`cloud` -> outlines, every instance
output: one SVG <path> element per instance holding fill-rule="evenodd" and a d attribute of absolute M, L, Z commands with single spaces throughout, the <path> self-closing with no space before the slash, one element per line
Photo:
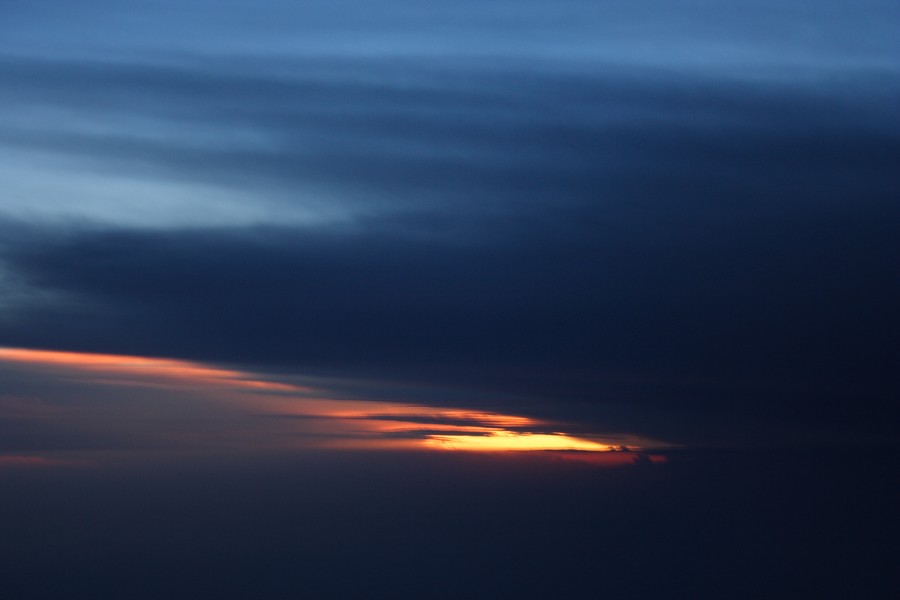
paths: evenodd
<path fill-rule="evenodd" d="M 190 6 L 170 1 L 118 3 L 107 0 L 83 1 L 76 6 L 58 1 L 11 4 L 1 27 L 7 47 L 46 54 L 101 56 L 114 49 L 125 55 L 183 56 L 188 54 L 372 56 L 393 59 L 415 56 L 446 57 L 512 57 L 535 61 L 550 57 L 578 61 L 617 61 L 628 65 L 685 66 L 712 71 L 746 67 L 858 68 L 879 63 L 896 65 L 897 43 L 890 24 L 897 16 L 896 5 L 888 0 L 861 0 L 850 7 L 837 0 L 827 0 L 813 4 L 803 1 L 733 1 L 726 7 L 702 0 L 609 0 L 601 3 L 565 0 L 549 4 L 536 0 L 463 0 L 450 7 L 414 0 L 383 1 L 376 12 L 357 0 L 292 2 L 269 0 L 263 2 L 233 1 L 225 4 L 194 0 Z"/>
<path fill-rule="evenodd" d="M 104 354 L 0 348 L 0 366 L 7 390 L 26 390 L 28 395 L 0 396 L 0 432 L 4 433 L 1 451 L 17 453 L 0 456 L 0 469 L 132 463 L 139 461 L 195 460 L 210 456 L 243 458 L 315 450 L 353 449 L 372 451 L 400 450 L 416 452 L 455 451 L 484 453 L 568 451 L 603 452 L 668 448 L 669 444 L 629 434 L 608 435 L 567 433 L 568 423 L 478 409 L 440 406 L 433 402 L 415 403 L 336 395 L 323 380 L 312 388 L 310 378 L 275 376 L 180 360 Z M 40 454 L 56 450 L 52 459 Z M 613 460 L 597 464 L 624 463 Z"/>
<path fill-rule="evenodd" d="M 602 422 L 597 406 L 627 406 L 647 426 L 668 428 L 656 410 L 698 419 L 747 417 L 879 429 L 896 389 L 890 374 L 897 331 L 895 260 L 900 127 L 894 101 L 900 81 L 880 53 L 888 42 L 874 34 L 870 55 L 857 48 L 822 68 L 794 70 L 785 63 L 726 72 L 692 62 L 656 67 L 592 55 L 531 61 L 499 54 L 477 60 L 463 54 L 241 53 L 229 60 L 215 52 L 106 57 L 20 51 L 3 56 L 5 114 L 0 119 L 0 145 L 10 191 L 0 208 L 1 344 L 209 360 L 365 382 L 372 390 L 413 385 L 495 395 L 514 405 L 541 401 L 549 410 Z M 763 28 L 754 20 L 744 33 L 759 45 Z M 708 6 L 686 19 L 715 16 Z"/>
<path fill-rule="evenodd" d="M 679 202 L 708 203 L 727 194 L 729 203 L 774 201 L 773 195 L 815 195 L 818 202 L 833 202 L 849 183 L 885 197 L 892 187 L 886 169 L 896 155 L 898 124 L 891 102 L 900 81 L 884 74 L 848 76 L 840 93 L 818 78 L 790 83 L 742 81 L 609 66 L 601 72 L 464 61 L 390 61 L 307 58 L 280 64 L 252 60 L 227 69 L 215 61 L 152 64 L 7 58 L 3 65 L 11 85 L 4 98 L 10 107 L 0 124 L 0 142 L 12 186 L 2 211 L 13 218 L 70 220 L 76 218 L 123 226 L 239 226 L 243 224 L 329 224 L 377 215 L 410 213 L 427 216 L 531 214 L 600 203 L 613 208 L 654 196 Z M 836 169 L 838 164 L 862 172 L 851 183 Z"/>
<path fill-rule="evenodd" d="M 254 216 L 235 214 L 215 199 L 178 196 L 185 210 L 152 204 L 140 218 L 122 212 L 112 197 L 92 206 L 78 200 L 93 191 L 76 183 L 58 203 L 60 217 L 25 220 L 24 203 L 8 202 L 0 257 L 6 280 L 16 283 L 3 301 L 9 309 L 0 329 L 4 344 L 228 361 L 327 376 L 457 387 L 549 401 L 553 411 L 590 415 L 579 403 L 626 404 L 660 427 L 655 410 L 698 415 L 748 416 L 878 429 L 895 391 L 889 375 L 898 325 L 893 309 L 900 297 L 894 271 L 897 179 L 893 167 L 900 158 L 900 127 L 889 100 L 896 81 L 859 78 L 849 90 L 809 80 L 792 83 L 682 79 L 664 73 L 612 71 L 603 74 L 476 68 L 467 63 L 434 65 L 322 60 L 282 78 L 265 69 L 220 71 L 201 64 L 170 66 L 11 62 L 21 94 L 51 91 L 47 100 L 103 126 L 116 111 L 125 125 L 103 132 L 86 125 L 2 129 L 9 148 L 77 157 L 100 186 L 110 174 L 159 183 L 228 189 Z M 86 78 L 107 93 L 95 97 L 74 84 Z M 303 220 L 317 206 L 328 206 L 331 218 Z M 312 187 L 325 193 L 318 201 L 303 192 Z M 146 124 L 167 123 L 163 136 Z"/>
<path fill-rule="evenodd" d="M 896 0 L 602 0 L 465 0 L 441 4 L 420 0 L 237 0 L 221 1 L 5 0 L 0 21 L 0 346 L 18 348 L 0 362 L 0 555 L 9 597 L 212 597 L 404 597 L 463 596 L 617 596 L 721 597 L 737 583 L 747 596 L 771 596 L 771 582 L 815 596 L 877 597 L 897 579 L 888 524 L 894 518 L 898 383 L 900 212 L 900 41 Z M 543 449 L 527 452 L 450 452 L 443 448 L 505 444 Z M 570 448 L 653 448 L 659 439 L 676 445 L 653 451 L 578 452 Z"/>
<path fill-rule="evenodd" d="M 606 229 L 554 222 L 550 212 L 546 224 L 495 224 L 492 239 L 428 238 L 397 223 L 350 231 L 273 228 L 213 231 L 40 233 L 6 251 L 7 264 L 34 287 L 81 298 L 80 305 L 18 306 L 19 318 L 2 325 L 5 343 L 218 360 L 321 375 L 468 387 L 565 401 L 622 402 L 634 405 L 772 415 L 793 420 L 851 421 L 886 409 L 893 393 L 889 378 L 891 347 L 898 326 L 892 311 L 899 293 L 890 276 L 897 243 L 883 212 L 870 209 L 870 215 L 766 215 L 717 227 L 702 227 L 703 215 L 694 215 L 669 237 L 632 228 L 631 235 L 605 236 Z"/>

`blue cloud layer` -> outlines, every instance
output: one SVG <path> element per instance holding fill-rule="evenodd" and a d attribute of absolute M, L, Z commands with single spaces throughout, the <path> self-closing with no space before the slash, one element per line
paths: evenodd
<path fill-rule="evenodd" d="M 544 399 L 553 409 L 594 419 L 598 403 L 699 414 L 882 429 L 896 386 L 891 376 L 898 325 L 893 308 L 900 298 L 895 271 L 900 149 L 898 42 L 886 29 L 897 8 L 887 3 L 752 4 L 659 3 L 467 4 L 451 9 L 403 1 L 370 12 L 353 3 L 208 6 L 147 3 L 144 10 L 96 3 L 19 5 L 7 21 L 0 70 L 0 165 L 7 187 L 0 208 L 1 343 L 221 360 L 329 374 L 475 388 Z"/>

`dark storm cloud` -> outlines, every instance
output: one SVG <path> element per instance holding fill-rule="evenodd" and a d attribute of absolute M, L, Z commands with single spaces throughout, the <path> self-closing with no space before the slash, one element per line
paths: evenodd
<path fill-rule="evenodd" d="M 893 312 L 897 302 L 895 212 L 877 204 L 811 214 L 779 206 L 749 215 L 717 215 L 701 210 L 672 215 L 653 203 L 643 209 L 664 213 L 629 227 L 605 225 L 601 208 L 548 212 L 542 222 L 510 216 L 472 228 L 455 222 L 452 236 L 422 236 L 423 228 L 396 221 L 347 230 L 249 229 L 234 231 L 126 232 L 35 233 L 29 243 L 6 249 L 6 264 L 35 287 L 60 291 L 81 301 L 22 312 L 19 320 L 3 324 L 4 343 L 180 356 L 293 368 L 326 374 L 469 386 L 567 400 L 619 401 L 644 406 L 769 416 L 790 421 L 880 421 L 897 391 L 892 374 L 898 324 Z"/>
<path fill-rule="evenodd" d="M 65 156 L 96 179 L 60 200 L 68 209 L 86 203 L 110 173 L 178 185 L 187 180 L 243 192 L 260 214 L 224 227 L 203 227 L 160 208 L 155 221 L 120 217 L 116 198 L 84 210 L 82 223 L 30 222 L 13 209 L 5 223 L 2 249 L 6 315 L 0 322 L 2 344 L 186 357 L 334 375 L 465 387 L 552 399 L 547 411 L 593 419 L 597 402 L 679 413 L 688 421 L 720 415 L 881 429 L 895 393 L 898 281 L 896 273 L 900 140 L 896 77 L 868 73 L 787 80 L 657 70 L 449 60 L 304 59 L 280 62 L 131 64 L 6 58 L 4 99 L 20 111 L 42 109 L 47 120 L 0 121 L 0 140 L 10 151 Z M 292 210 L 338 210 L 340 218 L 298 224 Z"/>

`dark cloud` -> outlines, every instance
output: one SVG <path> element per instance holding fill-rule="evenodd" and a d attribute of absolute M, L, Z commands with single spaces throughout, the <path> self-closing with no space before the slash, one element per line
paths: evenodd
<path fill-rule="evenodd" d="M 869 425 L 880 424 L 897 390 L 892 373 L 898 322 L 892 311 L 900 295 L 895 272 L 894 211 L 878 203 L 854 205 L 852 213 L 836 209 L 809 213 L 805 208 L 778 206 L 745 215 L 713 218 L 704 210 L 647 218 L 630 227 L 600 225 L 605 207 L 569 208 L 564 215 L 549 210 L 541 223 L 532 216 L 450 223 L 451 234 L 429 236 L 424 233 L 445 223 L 395 220 L 342 230 L 266 228 L 221 231 L 35 233 L 29 240 L 5 248 L 6 264 L 30 285 L 80 299 L 34 309 L 19 306 L 20 318 L 3 326 L 3 343 L 178 356 L 304 370 L 314 373 L 470 386 L 564 400 L 619 401 L 642 405 L 754 415 L 809 422 L 862 419 Z M 651 214 L 670 212 L 650 203 Z"/>
<path fill-rule="evenodd" d="M 650 422 L 656 409 L 681 414 L 681 422 L 718 416 L 882 430 L 895 393 L 898 281 L 895 264 L 900 124 L 894 107 L 900 80 L 884 69 L 818 71 L 791 80 L 778 70 L 725 74 L 699 69 L 634 68 L 612 63 L 408 56 L 387 60 L 378 54 L 365 58 L 311 56 L 273 59 L 57 60 L 8 55 L 2 60 L 3 98 L 14 110 L 0 122 L 0 141 L 9 152 L 47 166 L 59 182 L 75 172 L 82 178 L 46 202 L 51 219 L 33 220 L 34 198 L 12 194 L 4 209 L 2 259 L 6 318 L 0 320 L 0 343 L 193 358 L 366 379 L 466 388 L 546 400 L 545 410 L 593 418 L 598 403 L 635 407 Z M 241 210 L 224 227 L 215 218 L 231 209 L 202 190 L 235 192 Z M 147 203 L 128 197 L 143 182 L 162 184 Z M 69 171 L 52 171 L 48 156 L 69 160 Z M 114 177 L 134 186 L 104 193 Z M 165 190 L 186 190 L 175 202 Z"/>

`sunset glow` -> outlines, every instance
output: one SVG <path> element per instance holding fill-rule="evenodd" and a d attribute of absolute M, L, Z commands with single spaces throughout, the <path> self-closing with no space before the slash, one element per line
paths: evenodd
<path fill-rule="evenodd" d="M 197 386 L 215 384 L 251 390 L 302 391 L 300 387 L 255 379 L 239 371 L 201 365 L 193 362 L 173 359 L 88 353 L 9 348 L 0 348 L 0 361 L 19 363 L 47 368 L 58 367 L 84 373 L 96 373 L 102 382 L 139 385 L 164 385 L 168 383 Z"/>
<path fill-rule="evenodd" d="M 173 398 L 182 398 L 175 410 L 189 411 L 197 405 L 210 423 L 201 432 L 152 432 L 153 437 L 168 436 L 169 441 L 194 447 L 215 444 L 249 450 L 319 448 L 356 450 L 419 450 L 445 452 L 573 452 L 581 454 L 639 451 L 662 444 L 628 435 L 607 437 L 578 437 L 565 432 L 564 425 L 526 416 L 490 411 L 358 399 L 330 398 L 328 388 L 275 381 L 270 376 L 175 359 L 9 348 L 0 348 L 0 363 L 38 371 L 78 386 L 139 387 L 160 391 L 159 401 L 171 404 Z M 119 427 L 132 427 L 148 421 L 146 409 L 139 415 L 128 414 L 128 406 L 117 402 L 114 410 L 121 411 Z M 80 415 L 94 426 L 110 420 L 109 415 Z M 4 403 L 23 414 L 21 399 Z M 605 461 L 605 464 L 630 462 L 626 460 Z M 200 418 L 195 408 L 191 418 Z M 271 417 L 260 421 L 259 416 Z"/>
<path fill-rule="evenodd" d="M 497 430 L 487 435 L 429 435 L 424 442 L 427 446 L 456 450 L 489 451 L 524 451 L 547 450 L 573 450 L 595 452 L 605 452 L 617 450 L 615 446 L 572 437 L 562 433 L 544 434 L 520 433 Z"/>

